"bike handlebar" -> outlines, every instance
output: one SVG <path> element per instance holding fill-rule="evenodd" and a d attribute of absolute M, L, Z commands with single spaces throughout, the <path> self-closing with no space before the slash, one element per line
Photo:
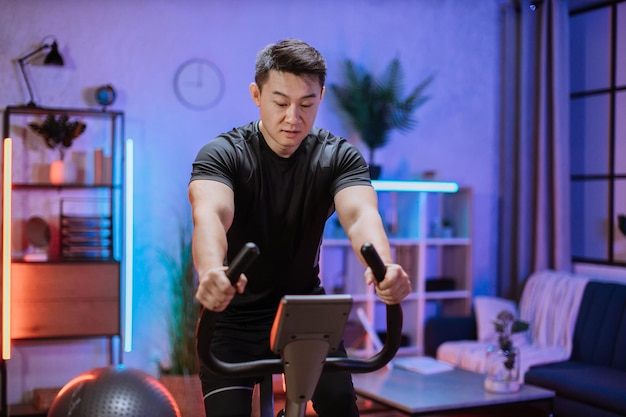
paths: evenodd
<path fill-rule="evenodd" d="M 217 319 L 219 313 L 204 309 L 198 324 L 198 332 L 202 332 L 203 337 L 198 339 L 198 350 L 201 362 L 213 373 L 220 376 L 239 377 L 254 377 L 267 374 L 278 374 L 283 372 L 283 363 L 281 359 L 266 359 L 240 363 L 223 362 L 215 357 L 210 348 L 211 342 Z M 323 370 L 333 372 L 366 373 L 375 371 L 385 366 L 395 355 L 400 347 L 402 326 L 402 310 L 400 304 L 386 306 L 387 335 L 383 348 L 375 355 L 367 359 L 328 357 L 324 363 Z M 256 245 L 252 243 L 247 243 L 234 259 L 226 273 L 232 283 L 236 282 L 240 274 L 246 270 L 258 255 L 259 251 Z M 377 281 L 383 281 L 386 268 L 372 244 L 366 243 L 361 249 L 361 253 L 372 270 Z"/>

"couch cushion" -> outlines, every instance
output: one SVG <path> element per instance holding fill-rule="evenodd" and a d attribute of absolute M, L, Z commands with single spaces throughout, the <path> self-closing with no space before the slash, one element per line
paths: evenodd
<path fill-rule="evenodd" d="M 626 408 L 626 372 L 607 367 L 595 366 L 587 363 L 574 361 L 563 362 L 533 367 L 526 373 L 526 383 L 556 391 L 557 396 L 567 398 L 571 400 L 590 404 L 596 407 L 618 413 L 623 413 Z"/>
<path fill-rule="evenodd" d="M 456 316 L 452 317 L 446 316 L 435 316 L 428 318 L 425 324 L 424 331 L 424 354 L 435 358 L 438 346 L 447 341 L 460 340 L 473 340 L 477 337 L 475 316 L 471 316 Z"/>
<path fill-rule="evenodd" d="M 626 286 L 614 283 L 592 281 L 588 283 L 582 300 L 574 334 L 572 355 L 571 359 L 601 366 L 609 366 L 626 372 Z"/>

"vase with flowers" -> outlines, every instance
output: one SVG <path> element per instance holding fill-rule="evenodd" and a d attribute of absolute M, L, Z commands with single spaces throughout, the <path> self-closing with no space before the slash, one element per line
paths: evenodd
<path fill-rule="evenodd" d="M 42 137 L 47 147 L 59 151 L 59 159 L 53 162 L 50 167 L 50 180 L 52 184 L 61 184 L 74 181 L 76 180 L 76 168 L 64 162 L 66 150 L 70 148 L 76 138 L 83 134 L 86 129 L 86 124 L 80 120 L 70 121 L 67 114 L 58 115 L 48 114 L 42 123 L 31 122 L 28 126 L 36 133 Z"/>
<path fill-rule="evenodd" d="M 515 392 L 519 390 L 521 386 L 520 380 L 520 361 L 519 348 L 515 346 L 511 337 L 513 333 L 525 331 L 528 329 L 528 323 L 522 321 L 516 320 L 512 312 L 504 310 L 498 314 L 494 322 L 494 327 L 498 337 L 497 344 L 490 346 L 487 350 L 487 360 L 486 377 L 484 383 L 485 389 L 490 392 L 501 393 Z"/>

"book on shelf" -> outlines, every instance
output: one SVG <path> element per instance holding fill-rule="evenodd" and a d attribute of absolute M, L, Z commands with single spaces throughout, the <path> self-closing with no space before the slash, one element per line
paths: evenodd
<path fill-rule="evenodd" d="M 99 185 L 112 185 L 112 180 L 113 160 L 112 156 L 105 155 L 103 149 L 96 149 L 94 152 L 94 184 Z"/>

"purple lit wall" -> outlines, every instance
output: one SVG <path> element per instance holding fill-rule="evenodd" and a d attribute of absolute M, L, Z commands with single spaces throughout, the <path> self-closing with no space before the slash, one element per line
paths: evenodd
<path fill-rule="evenodd" d="M 24 103 L 28 96 L 14 60 L 36 47 L 46 35 L 56 35 L 66 67 L 29 66 L 36 102 L 44 106 L 84 107 L 92 103 L 85 98 L 87 89 L 111 82 L 118 91 L 118 98 L 113 109 L 126 111 L 126 136 L 135 140 L 135 293 L 134 351 L 123 358 L 127 365 L 154 373 L 167 351 L 165 317 L 167 306 L 167 278 L 156 251 L 175 248 L 178 218 L 188 216 L 186 189 L 192 160 L 200 146 L 217 134 L 257 117 L 257 109 L 249 99 L 248 86 L 252 80 L 255 54 L 264 45 L 286 37 L 298 37 L 316 46 L 325 56 L 329 65 L 328 83 L 340 82 L 340 61 L 349 57 L 379 73 L 393 57 L 399 57 L 404 67 L 408 87 L 416 84 L 432 73 L 436 78 L 427 91 L 433 97 L 417 113 L 419 124 L 413 132 L 393 135 L 391 143 L 376 154 L 384 166 L 384 178 L 397 179 L 419 178 L 424 170 L 436 170 L 437 179 L 454 181 L 473 188 L 474 275 L 475 293 L 494 293 L 496 276 L 497 176 L 498 172 L 499 0 L 345 0 L 223 0 L 56 0 L 0 1 L 0 107 Z M 18 345 L 9 364 L 9 403 L 25 401 L 35 387 L 59 386 L 86 369 L 102 365 L 106 345 L 94 341 Z M 176 98 L 173 87 L 174 75 L 181 64 L 194 57 L 211 60 L 224 74 L 224 96 L 209 110 L 197 111 L 183 106 Z M 319 124 L 358 143 L 339 112 L 331 93 L 327 95 L 317 119 Z"/>

